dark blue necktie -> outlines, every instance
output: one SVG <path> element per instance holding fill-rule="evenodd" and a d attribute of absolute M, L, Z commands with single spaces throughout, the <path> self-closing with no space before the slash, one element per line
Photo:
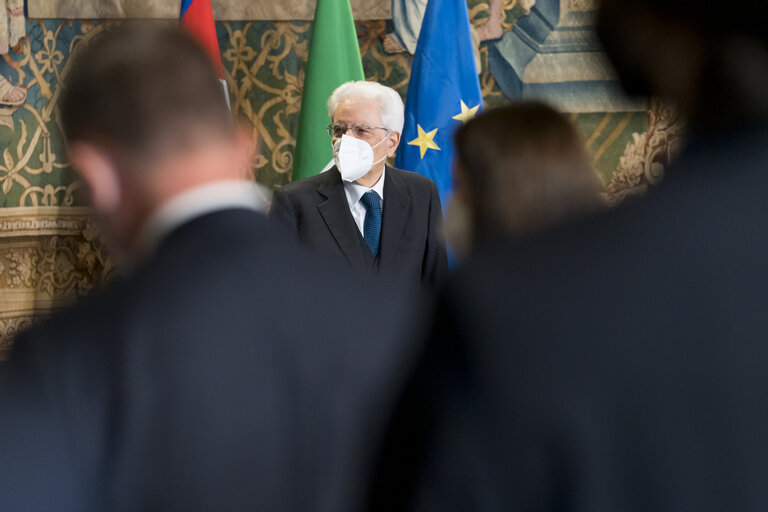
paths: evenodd
<path fill-rule="evenodd" d="M 364 238 L 374 257 L 377 256 L 379 250 L 382 219 L 382 212 L 380 204 L 380 197 L 375 191 L 369 190 L 361 197 L 360 202 L 366 207 L 366 213 L 364 221 Z"/>

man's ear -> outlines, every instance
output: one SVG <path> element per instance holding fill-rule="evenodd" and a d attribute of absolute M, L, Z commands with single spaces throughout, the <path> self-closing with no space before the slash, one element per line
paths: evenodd
<path fill-rule="evenodd" d="M 454 194 L 462 203 L 468 207 L 472 206 L 472 192 L 469 187 L 468 178 L 464 169 L 459 162 L 454 162 L 452 169 L 452 173 L 454 190 Z"/>
<path fill-rule="evenodd" d="M 68 152 L 70 161 L 88 187 L 90 192 L 92 205 L 98 213 L 112 213 L 118 209 L 121 199 L 121 183 L 116 164 L 105 151 L 92 144 L 84 142 L 77 142 L 70 145 Z"/>
<path fill-rule="evenodd" d="M 401 132 L 391 132 L 388 137 L 391 142 L 391 146 L 387 154 L 390 157 L 394 156 L 396 150 L 399 145 L 401 136 Z"/>

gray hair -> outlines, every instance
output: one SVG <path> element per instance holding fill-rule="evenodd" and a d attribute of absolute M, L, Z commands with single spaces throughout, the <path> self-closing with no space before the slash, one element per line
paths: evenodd
<path fill-rule="evenodd" d="M 389 130 L 401 133 L 404 125 L 404 106 L 400 95 L 393 89 L 375 82 L 363 81 L 351 81 L 343 84 L 334 90 L 327 103 L 329 117 L 333 119 L 334 114 L 340 102 L 349 98 L 363 98 L 374 99 L 377 103 L 383 126 Z"/>

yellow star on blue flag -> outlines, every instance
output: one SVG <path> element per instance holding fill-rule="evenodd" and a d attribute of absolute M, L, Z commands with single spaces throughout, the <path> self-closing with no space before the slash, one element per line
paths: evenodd
<path fill-rule="evenodd" d="M 422 174 L 435 182 L 444 207 L 452 189 L 451 167 L 453 156 L 453 140 L 456 129 L 482 109 L 482 95 L 477 71 L 466 0 L 428 0 L 426 7 L 412 66 L 405 107 L 405 122 L 402 138 L 408 144 L 402 144 L 397 152 L 395 166 Z M 451 44 L 445 44 L 449 37 Z"/>
<path fill-rule="evenodd" d="M 431 149 L 440 151 L 440 149 L 433 140 L 438 130 L 437 128 L 429 132 L 425 132 L 421 126 L 417 124 L 418 136 L 416 139 L 408 142 L 409 145 L 419 146 L 420 150 L 420 158 L 422 159 L 428 149 Z"/>
<path fill-rule="evenodd" d="M 461 112 L 457 114 L 452 117 L 453 119 L 461 121 L 462 123 L 466 123 L 467 121 L 475 116 L 479 108 L 479 104 L 474 107 L 470 108 L 467 106 L 463 100 L 460 100 L 460 104 Z"/>

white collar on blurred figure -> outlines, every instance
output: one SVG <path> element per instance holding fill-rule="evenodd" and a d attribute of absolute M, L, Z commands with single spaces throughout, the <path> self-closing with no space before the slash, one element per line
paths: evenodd
<path fill-rule="evenodd" d="M 211 183 L 193 188 L 174 197 L 154 212 L 145 224 L 136 240 L 135 253 L 139 258 L 146 257 L 152 254 L 164 237 L 177 228 L 197 217 L 217 211 L 234 208 L 245 208 L 261 212 L 265 211 L 267 202 L 265 194 L 258 185 L 252 182 L 241 180 L 229 180 Z"/>

